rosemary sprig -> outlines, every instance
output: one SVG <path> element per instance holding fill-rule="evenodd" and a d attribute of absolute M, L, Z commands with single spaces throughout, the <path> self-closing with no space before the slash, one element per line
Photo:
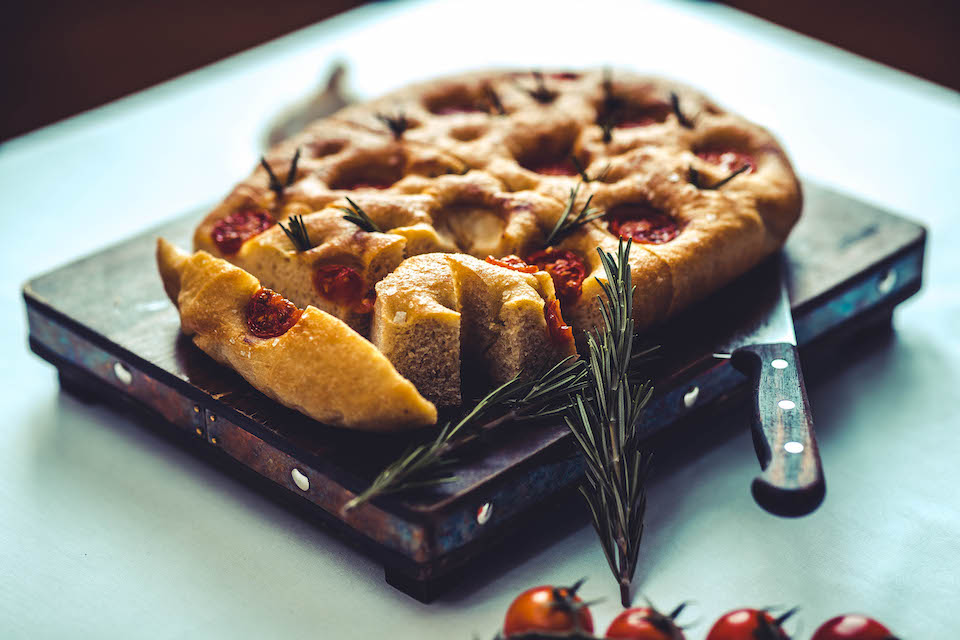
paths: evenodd
<path fill-rule="evenodd" d="M 616 125 L 618 116 L 620 111 L 623 107 L 623 99 L 615 95 L 613 88 L 612 73 L 611 68 L 605 68 L 603 72 L 602 88 L 603 92 L 603 99 L 599 113 L 597 124 L 602 128 L 602 139 L 605 144 L 611 142 L 612 138 L 612 130 Z"/>
<path fill-rule="evenodd" d="M 371 232 L 382 233 L 382 231 L 374 221 L 349 197 L 345 197 L 350 207 L 337 206 L 336 208 L 342 211 L 346 214 L 343 218 L 355 224 L 366 232 Z"/>
<path fill-rule="evenodd" d="M 603 181 L 608 175 L 612 165 L 609 163 L 594 177 L 589 176 L 584 165 L 580 162 L 576 156 L 571 154 L 570 159 L 576 170 L 580 176 L 583 182 Z"/>
<path fill-rule="evenodd" d="M 621 242 L 616 256 L 598 248 L 608 282 L 600 281 L 606 299 L 600 299 L 600 309 L 604 324 L 603 328 L 587 334 L 589 354 L 589 384 L 575 396 L 573 404 L 565 419 L 582 451 L 586 465 L 585 480 L 580 489 L 590 508 L 593 523 L 611 570 L 619 583 L 623 607 L 629 606 L 631 585 L 635 571 L 643 532 L 646 501 L 645 485 L 650 457 L 639 449 L 639 426 L 643 410 L 652 395 L 652 384 L 631 382 L 634 340 L 632 308 L 633 290 L 629 260 L 631 242 Z"/>
<path fill-rule="evenodd" d="M 701 173 L 692 166 L 688 166 L 688 181 L 699 189 L 708 190 L 716 190 L 723 186 L 739 175 L 749 170 L 751 165 L 745 163 L 725 178 L 712 185 L 707 185 L 704 181 Z"/>
<path fill-rule="evenodd" d="M 296 179 L 297 173 L 297 167 L 302 148 L 298 147 L 292 159 L 286 178 L 285 182 L 280 181 L 265 158 L 262 155 L 260 161 L 261 166 L 265 169 L 269 177 L 269 188 L 274 191 L 278 199 L 283 197 L 286 188 L 290 188 Z"/>
<path fill-rule="evenodd" d="M 378 496 L 450 482 L 456 479 L 445 473 L 452 463 L 449 454 L 467 443 L 472 442 L 501 425 L 511 421 L 535 419 L 562 414 L 570 408 L 569 395 L 581 391 L 586 383 L 587 373 L 582 361 L 569 356 L 538 376 L 523 380 L 519 375 L 497 387 L 475 404 L 473 408 L 456 422 L 448 422 L 433 440 L 412 447 L 381 471 L 369 487 L 343 506 L 346 512 Z"/>
<path fill-rule="evenodd" d="M 546 85 L 546 81 L 542 72 L 538 70 L 532 71 L 536 86 L 532 89 L 526 89 L 527 92 L 533 99 L 542 104 L 546 104 L 551 102 L 557 97 L 557 92 L 549 89 Z"/>
<path fill-rule="evenodd" d="M 292 215 L 289 219 L 289 227 L 285 227 L 282 222 L 277 223 L 289 239 L 299 253 L 309 250 L 312 246 L 306 226 L 304 225 L 302 215 Z"/>
<path fill-rule="evenodd" d="M 506 111 L 501 101 L 499 96 L 489 83 L 484 83 L 483 88 L 484 94 L 491 107 L 496 111 L 498 115 L 505 115 Z"/>
<path fill-rule="evenodd" d="M 543 246 L 548 247 L 573 231 L 591 221 L 604 216 L 607 212 L 589 207 L 593 197 L 592 194 L 577 214 L 571 218 L 582 182 L 579 182 L 571 191 L 565 209 L 544 241 Z"/>
<path fill-rule="evenodd" d="M 400 140 L 407 129 L 411 128 L 411 122 L 402 110 L 398 110 L 395 115 L 390 115 L 382 113 L 375 114 L 375 117 L 383 123 L 392 134 L 395 139 Z"/>
<path fill-rule="evenodd" d="M 678 121 L 683 127 L 693 129 L 695 124 L 694 121 L 687 117 L 682 111 L 680 107 L 679 97 L 676 92 L 671 92 L 670 97 L 672 109 L 678 120 Z"/>

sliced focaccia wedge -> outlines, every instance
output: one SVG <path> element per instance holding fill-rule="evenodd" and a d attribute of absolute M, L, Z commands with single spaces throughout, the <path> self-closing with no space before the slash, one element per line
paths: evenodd
<path fill-rule="evenodd" d="M 402 374 L 410 378 L 423 395 L 439 405 L 455 405 L 461 403 L 461 367 L 479 367 L 497 384 L 519 375 L 533 375 L 546 366 L 576 352 L 571 329 L 564 325 L 550 276 L 546 272 L 525 273 L 487 263 L 465 254 L 426 254 L 409 258 L 376 286 L 377 298 L 373 316 L 371 339 Z"/>
<path fill-rule="evenodd" d="M 302 310 L 272 290 L 263 288 L 258 280 L 242 269 L 202 251 L 189 255 L 162 239 L 158 239 L 157 259 L 165 290 L 180 311 L 182 329 L 206 354 L 234 369 L 258 390 L 285 405 L 327 424 L 361 430 L 385 431 L 434 425 L 437 418 L 436 407 L 420 395 L 412 383 L 400 375 L 384 355 L 341 320 L 310 306 Z"/>

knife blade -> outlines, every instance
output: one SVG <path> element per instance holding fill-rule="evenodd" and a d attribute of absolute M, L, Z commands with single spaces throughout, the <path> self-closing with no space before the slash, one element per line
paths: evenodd
<path fill-rule="evenodd" d="M 825 483 L 809 405 L 799 360 L 788 292 L 785 279 L 786 267 L 783 255 L 778 253 L 756 269 L 749 277 L 750 314 L 718 349 L 715 357 L 728 357 L 735 368 L 751 378 L 754 398 L 752 425 L 753 442 L 762 470 L 752 483 L 752 493 L 757 503 L 770 513 L 782 516 L 802 516 L 815 510 L 825 498 Z"/>

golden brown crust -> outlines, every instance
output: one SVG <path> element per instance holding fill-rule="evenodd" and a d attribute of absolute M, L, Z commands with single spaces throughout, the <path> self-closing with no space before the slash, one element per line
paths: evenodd
<path fill-rule="evenodd" d="M 313 307 L 307 307 L 294 325 L 283 334 L 272 338 L 257 338 L 248 330 L 246 312 L 250 298 L 261 288 L 257 279 L 240 269 L 203 251 L 189 256 L 161 238 L 157 247 L 157 259 L 166 290 L 180 311 L 182 329 L 208 355 L 234 369 L 257 389 L 281 403 L 327 424 L 363 430 L 387 431 L 426 426 L 437 422 L 436 408 L 419 394 L 411 383 L 398 374 L 391 364 L 375 347 L 340 320 Z"/>

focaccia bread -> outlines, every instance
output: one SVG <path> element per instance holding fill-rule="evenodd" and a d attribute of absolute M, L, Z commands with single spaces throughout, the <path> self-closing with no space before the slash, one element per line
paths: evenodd
<path fill-rule="evenodd" d="M 783 150 L 768 131 L 724 109 L 688 87 L 661 78 L 596 71 L 539 73 L 502 71 L 469 73 L 408 87 L 372 101 L 346 107 L 272 149 L 258 168 L 198 225 L 194 237 L 195 248 L 234 263 L 302 308 L 309 305 L 338 317 L 368 339 L 428 398 L 444 405 L 460 401 L 460 368 L 482 366 L 495 380 L 554 361 L 574 351 L 562 337 L 565 318 L 578 332 L 600 324 L 598 299 L 604 274 L 596 249 L 615 250 L 620 237 L 634 240 L 631 261 L 637 329 L 660 323 L 739 276 L 781 246 L 799 216 L 802 200 L 799 183 Z M 526 292 L 508 304 L 506 291 Z M 588 223 L 569 225 L 583 211 Z M 274 381 L 264 377 L 257 388 L 270 388 Z"/>
<path fill-rule="evenodd" d="M 387 359 L 368 341 L 338 319 L 314 307 L 301 310 L 276 293 L 262 287 L 255 277 L 223 260 L 201 251 L 191 256 L 159 238 L 157 249 L 158 266 L 167 294 L 179 309 L 182 329 L 203 352 L 235 370 L 260 391 L 287 406 L 327 424 L 365 430 L 386 431 L 434 424 L 438 416 L 434 405 L 423 398 L 409 381 L 399 375 Z"/>
<path fill-rule="evenodd" d="M 572 334 L 560 335 L 548 323 L 550 309 L 559 307 L 550 276 L 546 272 L 523 273 L 493 265 L 464 254 L 433 253 L 412 257 L 377 285 L 371 340 L 425 396 L 440 405 L 459 405 L 461 401 L 461 361 L 465 359 L 483 369 L 493 383 L 500 384 L 524 372 L 535 372 L 576 352 Z"/>

